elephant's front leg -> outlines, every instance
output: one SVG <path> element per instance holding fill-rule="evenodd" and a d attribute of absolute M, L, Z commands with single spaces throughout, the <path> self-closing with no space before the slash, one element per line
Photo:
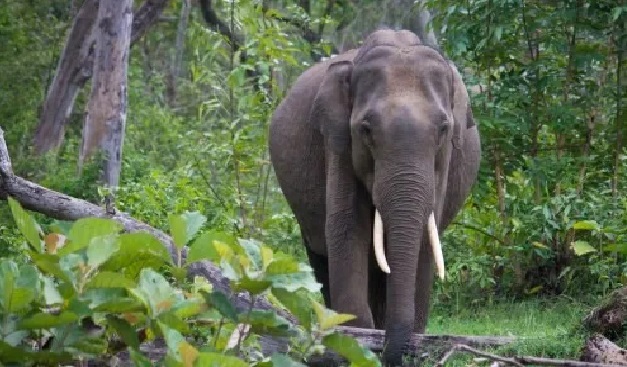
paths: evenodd
<path fill-rule="evenodd" d="M 360 182 L 353 175 L 349 156 L 348 161 L 337 155 L 328 160 L 328 166 L 325 231 L 328 256 L 331 308 L 339 312 L 355 315 L 357 318 L 349 323 L 354 326 L 369 328 L 374 328 L 373 318 L 368 301 L 368 280 L 369 258 L 372 236 L 371 200 L 367 192 Z"/>

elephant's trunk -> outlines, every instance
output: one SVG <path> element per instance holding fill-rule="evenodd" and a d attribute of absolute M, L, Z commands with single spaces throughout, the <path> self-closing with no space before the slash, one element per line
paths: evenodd
<path fill-rule="evenodd" d="M 434 195 L 434 176 L 433 165 L 428 162 L 397 163 L 388 161 L 374 163 L 380 167 L 375 167 L 374 198 L 375 206 L 379 209 L 385 229 L 387 261 L 392 272 L 387 276 L 386 295 L 386 348 L 383 355 L 387 365 L 400 365 L 404 347 L 414 327 L 415 309 L 415 283 L 420 246 L 424 229 L 427 225 L 429 214 L 433 211 Z"/>

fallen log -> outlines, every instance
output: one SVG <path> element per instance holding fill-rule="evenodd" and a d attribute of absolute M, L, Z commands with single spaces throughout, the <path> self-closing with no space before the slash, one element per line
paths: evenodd
<path fill-rule="evenodd" d="M 448 360 L 457 352 L 467 352 L 496 362 L 496 365 L 511 365 L 519 367 L 532 365 L 539 366 L 574 367 L 613 367 L 617 365 L 603 362 L 593 362 L 569 360 L 548 358 L 527 356 L 523 356 L 505 357 L 472 348 L 466 345 L 459 344 L 454 346 L 436 363 L 435 367 L 443 367 Z"/>
<path fill-rule="evenodd" d="M 583 348 L 582 349 L 581 361 L 600 363 L 615 365 L 627 365 L 627 350 L 620 347 L 609 340 L 599 333 L 596 333 L 587 339 Z"/>
<path fill-rule="evenodd" d="M 0 126 L 0 198 L 6 200 L 9 195 L 16 200 L 25 208 L 59 220 L 75 220 L 88 217 L 110 218 L 120 223 L 126 232 L 146 232 L 151 234 L 161 242 L 169 251 L 174 261 L 178 263 L 178 253 L 171 237 L 162 231 L 135 219 L 126 213 L 120 212 L 109 214 L 104 208 L 89 202 L 54 191 L 14 175 L 2 128 Z M 500 346 L 513 342 L 515 337 L 437 335 L 428 335 L 414 334 L 406 346 L 407 354 L 415 356 L 434 346 L 445 347 L 460 343 L 476 346 Z M 239 310 L 249 310 L 252 300 L 247 293 L 235 293 L 231 291 L 228 278 L 224 277 L 218 267 L 206 260 L 189 264 L 188 277 L 203 276 L 218 290 L 228 295 L 233 305 Z M 360 344 L 375 352 L 383 351 L 385 335 L 383 330 L 374 330 L 346 327 L 337 327 L 343 333 L 355 337 Z M 260 342 L 263 353 L 285 352 L 287 348 L 287 340 L 270 336 L 262 336 Z M 285 310 L 276 308 L 265 297 L 257 296 L 254 301 L 253 309 L 272 310 L 296 325 L 298 321 Z M 329 354 L 312 358 L 312 364 L 332 365 L 340 360 L 337 355 Z M 151 349 L 151 354 L 159 356 L 159 345 L 145 345 Z M 182 251 L 182 263 L 185 262 L 187 248 Z"/>

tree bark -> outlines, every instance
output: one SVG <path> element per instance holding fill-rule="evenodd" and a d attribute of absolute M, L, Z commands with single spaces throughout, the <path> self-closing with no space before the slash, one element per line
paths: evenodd
<path fill-rule="evenodd" d="M 79 91 L 92 75 L 93 52 L 95 40 L 92 31 L 96 22 L 98 11 L 98 0 L 85 0 L 77 14 L 58 65 L 57 70 L 44 102 L 39 124 L 34 137 L 35 151 L 38 154 L 57 148 L 63 141 L 65 124 L 72 110 L 75 99 Z"/>
<path fill-rule="evenodd" d="M 44 102 L 40 119 L 33 141 L 36 154 L 42 154 L 48 151 L 59 147 L 63 141 L 65 128 L 69 116 L 73 109 L 74 102 L 80 90 L 92 76 L 93 59 L 95 40 L 94 30 L 98 13 L 99 0 L 85 0 L 78 12 L 67 40 L 52 83 Z M 140 39 L 151 25 L 156 21 L 170 0 L 146 0 L 136 12 L 133 20 L 131 38 L 131 44 Z"/>
<path fill-rule="evenodd" d="M 172 62 L 168 79 L 167 95 L 170 106 L 174 106 L 176 103 L 178 88 L 178 79 L 181 73 L 185 43 L 185 39 L 187 28 L 191 5 L 189 0 L 181 0 L 182 5 L 177 29 L 176 41 L 174 53 L 172 57 Z"/>
<path fill-rule="evenodd" d="M 84 122 L 82 147 L 79 157 L 79 169 L 99 144 L 104 152 L 103 173 L 102 180 L 106 187 L 113 189 L 118 186 L 121 167 L 122 150 L 126 120 L 128 59 L 129 59 L 132 17 L 132 0 L 100 0 L 96 36 L 95 64 L 93 68 L 93 78 L 90 98 Z M 110 213 L 112 197 L 110 192 L 106 199 L 108 209 Z"/>

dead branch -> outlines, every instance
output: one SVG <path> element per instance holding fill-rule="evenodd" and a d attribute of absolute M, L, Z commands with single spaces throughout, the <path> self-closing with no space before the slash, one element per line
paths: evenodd
<path fill-rule="evenodd" d="M 553 366 L 562 367 L 615 367 L 617 364 L 609 364 L 593 362 L 587 362 L 537 357 L 526 356 L 504 357 L 476 349 L 466 345 L 460 344 L 456 344 L 437 362 L 436 367 L 441 367 L 457 352 L 466 352 L 498 362 L 516 366 L 519 367 L 531 365 Z"/>

